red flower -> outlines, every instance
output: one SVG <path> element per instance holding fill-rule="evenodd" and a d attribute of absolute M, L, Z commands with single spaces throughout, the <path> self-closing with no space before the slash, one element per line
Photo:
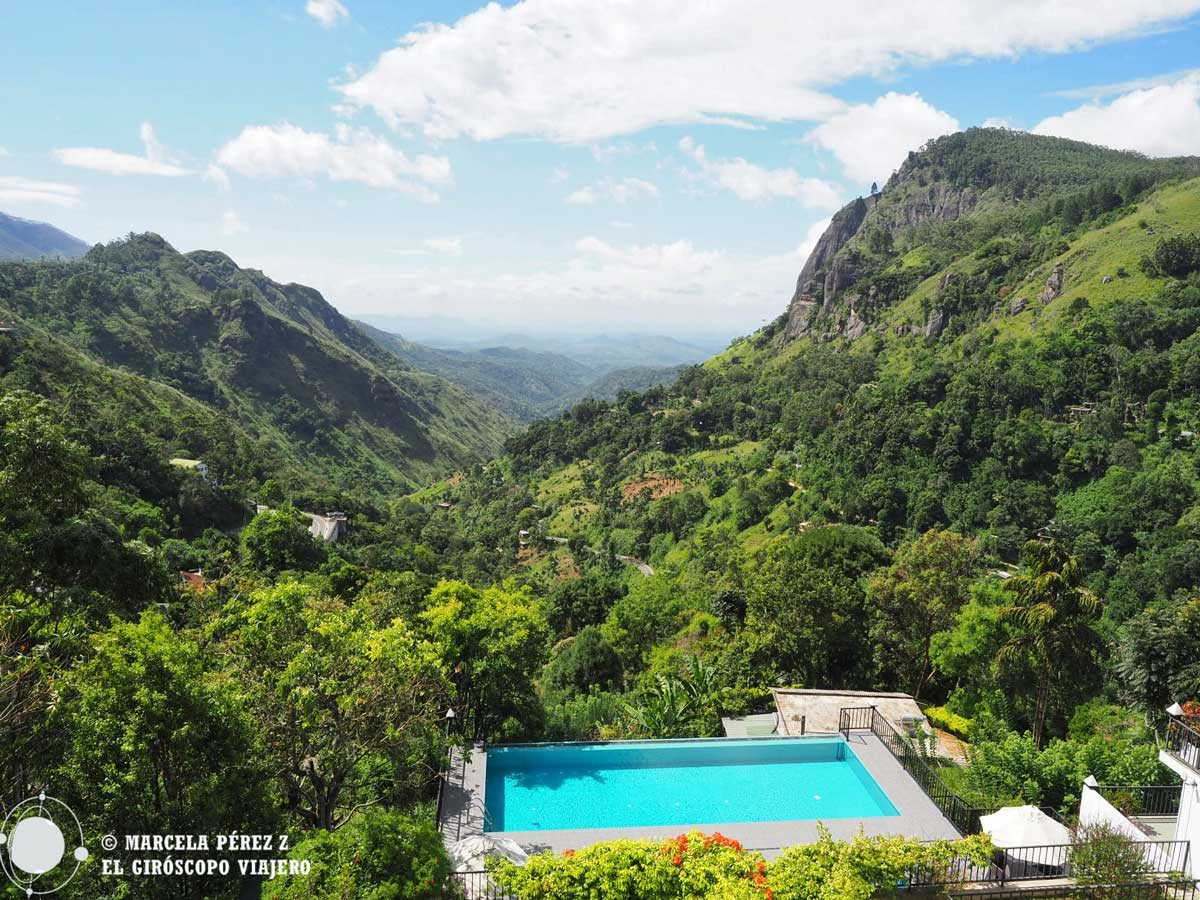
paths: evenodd
<path fill-rule="evenodd" d="M 672 863 L 677 866 L 681 865 L 683 860 L 681 855 L 677 854 L 672 857 Z"/>
<path fill-rule="evenodd" d="M 574 849 L 567 849 L 563 851 L 563 856 L 569 858 L 574 856 L 576 852 Z"/>

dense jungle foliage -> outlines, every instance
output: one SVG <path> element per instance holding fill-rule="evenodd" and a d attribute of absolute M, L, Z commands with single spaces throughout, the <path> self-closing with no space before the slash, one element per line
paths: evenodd
<path fill-rule="evenodd" d="M 932 189 L 971 187 L 989 200 L 958 220 L 912 226 L 867 219 L 876 260 L 846 290 L 885 296 L 856 340 L 833 332 L 783 341 L 785 317 L 666 386 L 579 405 L 512 438 L 499 458 L 477 463 L 507 426 L 437 380 L 409 370 L 303 288 L 278 286 L 213 254 L 180 255 L 150 236 L 95 250 L 79 263 L 0 264 L 0 309 L 19 326 L 0 340 L 0 804 L 47 789 L 79 810 L 86 834 L 284 832 L 322 865 L 313 882 L 282 882 L 272 897 L 443 897 L 447 864 L 431 821 L 436 778 L 448 741 L 718 735 L 721 716 L 771 709 L 770 686 L 900 689 L 929 704 L 932 722 L 968 740 L 967 765 L 943 764 L 945 779 L 980 807 L 1019 800 L 1075 812 L 1084 776 L 1120 784 L 1169 783 L 1154 742 L 1165 705 L 1200 695 L 1200 480 L 1196 432 L 1200 430 L 1200 183 L 1154 162 L 1091 148 L 1082 167 L 1031 137 L 1032 156 L 989 133 L 934 145 L 905 164 Z M 110 881 L 84 864 L 78 897 L 234 898 L 242 887 L 235 876 Z M 763 877 L 836 867 L 846 850 L 788 854 Z M 347 532 L 332 544 L 313 537 L 304 512 L 346 512 Z M 757 897 L 756 860 L 736 856 L 738 891 Z M 934 335 L 912 331 L 937 308 L 953 323 Z M 677 873 L 651 858 L 669 892 Z M 400 495 L 420 477 L 445 479 Z"/>

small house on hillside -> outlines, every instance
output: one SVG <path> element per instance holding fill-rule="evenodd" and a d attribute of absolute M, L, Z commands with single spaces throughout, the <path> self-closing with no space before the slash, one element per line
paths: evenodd
<path fill-rule="evenodd" d="M 207 481 L 209 478 L 209 468 L 206 463 L 200 460 L 179 457 L 181 458 L 173 458 L 169 460 L 170 465 L 182 469 L 190 470 L 196 472 L 203 479 Z"/>
<path fill-rule="evenodd" d="M 195 592 L 200 592 L 206 589 L 208 583 L 201 569 L 192 571 L 186 570 L 180 570 L 178 573 L 185 587 Z"/>
<path fill-rule="evenodd" d="M 344 512 L 330 512 L 323 516 L 315 513 L 303 512 L 310 520 L 310 526 L 309 531 L 316 537 L 327 543 L 334 543 L 344 535 L 348 526 L 348 518 Z"/>

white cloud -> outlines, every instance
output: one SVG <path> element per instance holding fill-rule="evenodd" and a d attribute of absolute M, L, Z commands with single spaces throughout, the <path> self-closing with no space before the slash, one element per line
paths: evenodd
<path fill-rule="evenodd" d="M 754 201 L 775 197 L 787 197 L 797 200 L 806 207 L 836 208 L 842 204 L 842 198 L 836 186 L 822 179 L 804 176 L 792 168 L 770 169 L 749 162 L 743 158 L 723 159 L 710 158 L 702 145 L 698 145 L 688 136 L 679 141 L 679 149 L 698 164 L 700 176 L 710 182 L 732 192 L 741 199 Z"/>
<path fill-rule="evenodd" d="M 79 206 L 80 192 L 77 187 L 67 184 L 37 181 L 17 176 L 0 176 L 0 202 L 9 203 L 45 203 L 65 207 Z"/>
<path fill-rule="evenodd" d="M 559 166 L 554 169 L 548 179 L 549 184 L 560 184 L 570 179 L 570 172 L 566 168 Z"/>
<path fill-rule="evenodd" d="M 643 145 L 628 141 L 611 141 L 603 144 L 593 144 L 589 149 L 594 159 L 599 163 L 607 164 L 616 159 L 629 157 L 643 153 L 654 153 L 658 151 L 654 142 L 648 142 Z"/>
<path fill-rule="evenodd" d="M 437 139 L 466 135 L 482 141 L 523 134 L 569 143 L 588 143 L 664 124 L 720 123 L 745 127 L 762 122 L 824 120 L 845 106 L 827 91 L 829 84 L 857 77 L 886 75 L 906 67 L 953 60 L 1012 58 L 1029 51 L 1062 52 L 1130 36 L 1179 21 L 1200 8 L 1200 0 L 1165 0 L 1141 4 L 1120 0 L 1012 0 L 1006 3 L 954 0 L 848 0 L 835 4 L 797 3 L 793 0 L 724 0 L 700 4 L 687 0 L 526 0 L 511 4 L 491 3 L 450 25 L 428 24 L 402 37 L 398 46 L 383 53 L 368 70 L 338 87 L 347 102 L 376 112 L 395 128 L 414 127 Z"/>
<path fill-rule="evenodd" d="M 422 243 L 423 247 L 432 252 L 458 257 L 462 255 L 463 249 L 462 237 L 456 237 L 436 238 L 425 239 Z"/>
<path fill-rule="evenodd" d="M 225 212 L 222 216 L 221 221 L 221 234 L 229 236 L 247 232 L 249 229 L 240 219 L 235 211 L 230 210 Z"/>
<path fill-rule="evenodd" d="M 202 176 L 202 180 L 214 184 L 221 193 L 229 191 L 231 187 L 230 179 L 224 169 L 219 166 L 210 163 L 206 168 Z"/>
<path fill-rule="evenodd" d="M 9 151 L 4 147 L 0 145 L 0 157 L 6 157 L 11 155 Z"/>
<path fill-rule="evenodd" d="M 168 158 L 165 148 L 158 140 L 150 123 L 146 122 L 141 125 L 140 134 L 145 153 L 141 156 L 115 151 L 106 148 L 84 147 L 64 148 L 53 151 L 56 158 L 65 165 L 99 171 L 118 176 L 133 175 L 145 175 L 175 177 L 191 174 L 189 170 L 176 164 Z"/>
<path fill-rule="evenodd" d="M 1200 146 L 1200 74 L 1188 73 L 1173 83 L 1133 90 L 1106 103 L 1092 102 L 1040 122 L 1032 129 L 1035 133 L 1060 136 L 1121 149 L 1136 150 L 1152 156 L 1193 155 Z"/>
<path fill-rule="evenodd" d="M 305 7 L 305 12 L 321 24 L 322 28 L 331 29 L 343 18 L 349 18 L 349 10 L 338 0 L 307 0 Z"/>
<path fill-rule="evenodd" d="M 568 204 L 591 205 L 605 199 L 621 204 L 644 197 L 658 197 L 661 193 L 656 185 L 648 181 L 634 177 L 627 177 L 619 179 L 605 178 L 597 182 L 574 191 L 565 198 Z"/>
<path fill-rule="evenodd" d="M 1056 96 L 1071 99 L 1081 99 L 1096 100 L 1162 85 L 1170 85 L 1187 77 L 1200 74 L 1200 68 L 1192 68 L 1114 83 L 1093 85 L 1052 92 L 1052 96 Z"/>
<path fill-rule="evenodd" d="M 807 139 L 834 154 L 848 177 L 864 183 L 876 180 L 882 182 L 900 165 L 907 153 L 932 138 L 959 130 L 959 123 L 954 117 L 930 105 L 918 94 L 906 95 L 890 92 L 871 103 L 852 106 L 815 128 Z"/>
<path fill-rule="evenodd" d="M 352 181 L 409 194 L 425 202 L 436 202 L 439 196 L 428 185 L 445 186 L 453 183 L 451 164 L 446 156 L 421 155 L 410 157 L 387 141 L 365 129 L 353 129 L 343 124 L 337 126 L 333 135 L 308 131 L 285 122 L 271 126 L 248 126 L 236 137 L 220 148 L 216 155 L 216 165 L 249 177 L 264 178 L 273 177 L 326 178 L 336 182 Z"/>
<path fill-rule="evenodd" d="M 1010 119 L 1006 117 L 986 117 L 981 124 L 981 127 L 988 128 L 993 128 L 1014 129 L 1015 127 Z"/>
<path fill-rule="evenodd" d="M 770 267 L 778 267 L 794 274 L 798 273 L 816 245 L 821 236 L 830 224 L 831 218 L 824 218 L 811 224 L 806 231 L 804 236 L 796 247 L 785 253 L 767 257 L 762 261 L 763 265 Z"/>

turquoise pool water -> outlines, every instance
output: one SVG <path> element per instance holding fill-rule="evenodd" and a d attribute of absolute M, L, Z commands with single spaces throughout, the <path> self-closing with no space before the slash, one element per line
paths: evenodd
<path fill-rule="evenodd" d="M 899 813 L 841 737 L 796 739 L 776 738 L 727 741 L 669 741 L 513 746 L 488 749 L 484 805 L 494 831 L 531 831 L 673 825 L 880 817 Z"/>

